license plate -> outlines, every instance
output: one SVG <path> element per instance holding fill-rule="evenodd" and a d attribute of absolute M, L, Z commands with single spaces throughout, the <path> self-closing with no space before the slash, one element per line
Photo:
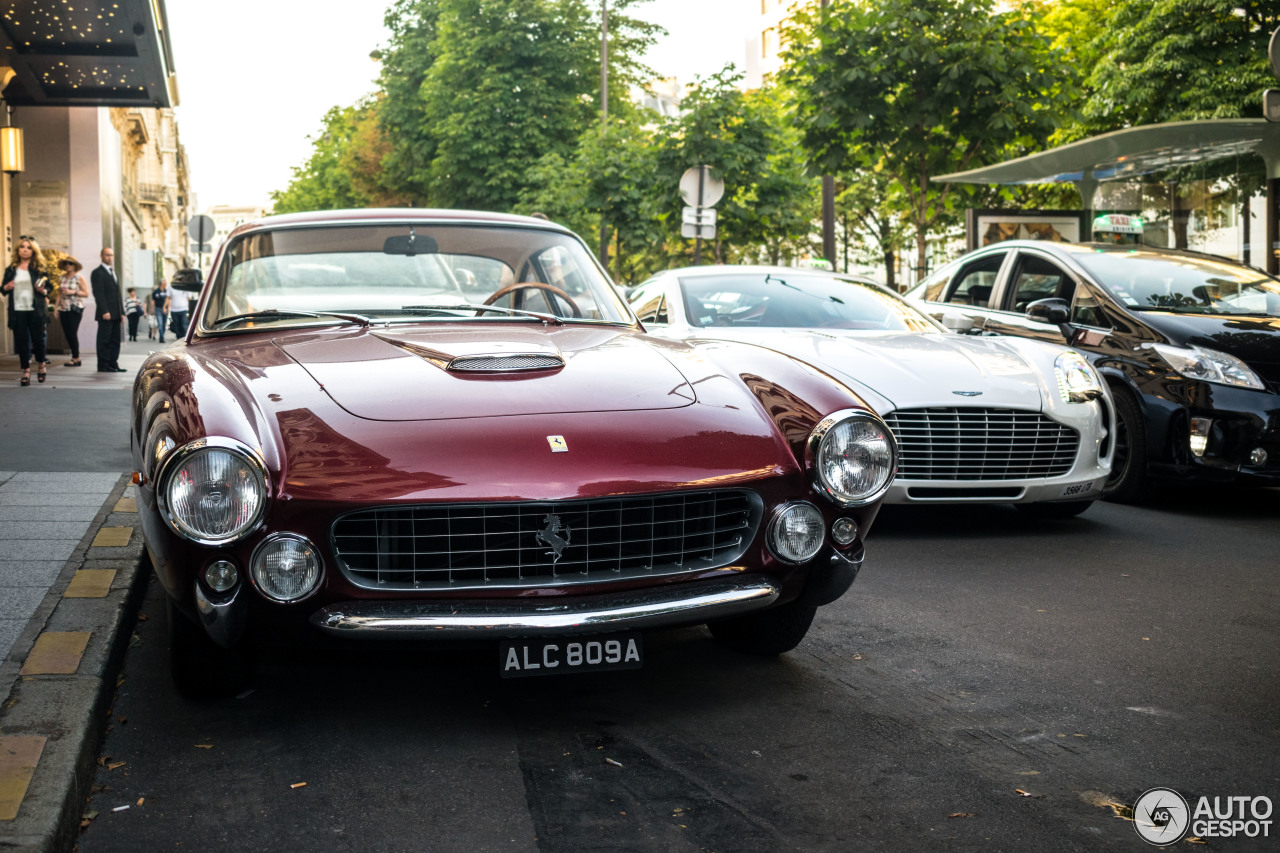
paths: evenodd
<path fill-rule="evenodd" d="M 505 678 L 537 676 L 638 668 L 642 666 L 642 636 L 636 632 L 575 638 L 527 639 L 503 641 L 500 645 L 500 674 Z"/>

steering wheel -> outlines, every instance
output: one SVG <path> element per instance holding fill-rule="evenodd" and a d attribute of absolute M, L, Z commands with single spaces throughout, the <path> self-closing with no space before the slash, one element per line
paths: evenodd
<path fill-rule="evenodd" d="M 506 286 L 493 293 L 484 301 L 483 305 L 491 305 L 503 297 L 520 290 L 537 290 L 552 294 L 564 301 L 571 311 L 571 317 L 580 319 L 583 315 L 581 309 L 565 291 L 552 285 L 538 282 L 523 282 Z M 551 307 L 549 296 L 547 304 Z"/>

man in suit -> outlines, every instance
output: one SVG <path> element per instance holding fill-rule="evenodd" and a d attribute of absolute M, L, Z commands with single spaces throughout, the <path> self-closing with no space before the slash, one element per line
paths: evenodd
<path fill-rule="evenodd" d="M 119 284 L 112 267 L 114 254 L 110 246 L 100 250 L 101 265 L 91 273 L 91 285 L 95 301 L 98 327 L 96 341 L 98 365 L 97 372 L 126 372 L 117 364 L 121 345 L 121 334 L 123 315 L 123 300 Z"/>

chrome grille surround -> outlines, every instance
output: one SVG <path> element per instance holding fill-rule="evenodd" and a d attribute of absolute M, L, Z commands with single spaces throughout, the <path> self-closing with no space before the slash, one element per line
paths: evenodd
<path fill-rule="evenodd" d="M 698 572 L 730 565 L 740 558 L 755 537 L 763 514 L 763 500 L 752 491 L 717 490 L 567 501 L 433 504 L 362 509 L 342 515 L 331 526 L 331 543 L 339 569 L 355 586 L 377 590 L 484 589 L 596 583 Z"/>
<path fill-rule="evenodd" d="M 1039 412 L 977 407 L 933 407 L 894 411 L 884 418 L 897 439 L 899 452 L 897 478 L 905 480 L 992 481 L 1061 476 L 1070 471 L 1078 455 L 1080 442 L 1079 433 Z"/>
<path fill-rule="evenodd" d="M 559 355 L 535 354 L 508 354 L 461 356 L 450 361 L 446 369 L 457 372 L 507 372 L 558 369 L 564 367 L 564 360 Z"/>

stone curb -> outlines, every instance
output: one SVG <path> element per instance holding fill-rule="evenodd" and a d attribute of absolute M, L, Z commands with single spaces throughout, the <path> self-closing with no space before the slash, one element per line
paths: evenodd
<path fill-rule="evenodd" d="M 128 491 L 129 477 L 121 477 L 0 668 L 0 690 L 8 691 L 0 707 L 0 736 L 40 736 L 47 739 L 15 819 L 0 822 L 0 849 L 63 853 L 72 849 L 78 835 L 80 818 L 94 775 L 96 756 L 108 722 L 107 715 L 147 577 L 138 513 L 113 511 Z M 40 635 L 44 632 L 90 632 L 88 644 L 73 675 L 22 675 L 21 668 Z M 106 598 L 63 598 L 69 584 L 81 568 L 116 570 Z M 128 544 L 117 548 L 92 545 L 102 527 L 132 528 Z"/>

